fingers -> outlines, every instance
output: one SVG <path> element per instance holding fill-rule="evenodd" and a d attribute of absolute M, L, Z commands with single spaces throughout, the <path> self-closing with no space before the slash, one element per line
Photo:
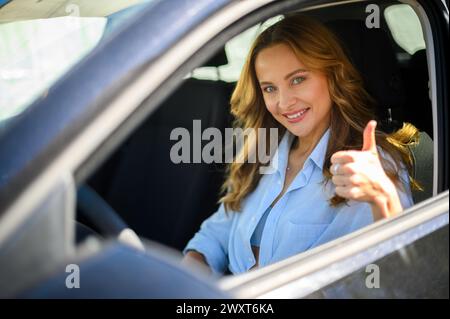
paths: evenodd
<path fill-rule="evenodd" d="M 363 132 L 363 146 L 361 151 L 355 150 L 339 151 L 333 154 L 330 160 L 332 164 L 343 164 L 357 161 L 357 159 L 361 157 L 361 153 L 366 152 L 370 152 L 377 155 L 377 150 L 375 134 L 375 130 L 377 125 L 377 121 L 371 120 L 373 121 L 369 121 Z"/>
<path fill-rule="evenodd" d="M 333 154 L 330 160 L 331 162 L 330 171 L 332 175 L 332 181 L 335 186 L 335 193 L 339 196 L 347 199 L 361 201 L 372 202 L 372 198 L 378 193 L 381 184 L 380 180 L 383 179 L 384 171 L 378 157 L 375 135 L 376 121 L 369 121 L 363 132 L 363 146 L 361 150 L 355 150 L 339 151 Z"/>
<path fill-rule="evenodd" d="M 345 175 L 349 175 L 354 174 L 357 170 L 355 166 L 355 163 L 351 162 L 350 163 L 340 164 L 342 163 L 337 163 L 330 166 L 330 173 L 334 176 Z"/>
<path fill-rule="evenodd" d="M 339 175 L 335 175 L 332 177 L 332 181 L 335 186 L 344 186 L 349 183 L 348 182 L 346 177 Z"/>
<path fill-rule="evenodd" d="M 349 175 L 333 175 L 332 177 L 332 181 L 335 186 L 349 186 L 360 187 L 366 179 L 362 176 L 357 174 L 353 174 Z"/>
<path fill-rule="evenodd" d="M 377 153 L 376 141 L 375 136 L 375 130 L 377 125 L 377 121 L 372 120 L 370 121 L 369 121 L 364 130 L 363 135 L 363 144 L 362 151 L 370 151 L 376 153 Z"/>
<path fill-rule="evenodd" d="M 338 163 L 336 164 L 331 165 L 330 170 L 331 174 L 334 175 L 338 175 L 339 173 L 339 168 L 341 164 Z"/>
<path fill-rule="evenodd" d="M 356 169 L 353 162 L 345 165 L 333 164 L 331 169 L 332 171 L 336 170 L 335 167 L 338 167 L 338 172 L 332 176 L 332 182 L 335 187 L 335 193 L 341 197 L 352 200 L 365 200 L 367 196 L 367 190 L 365 190 L 368 182 L 366 177 L 360 174 L 355 173 Z"/>
<path fill-rule="evenodd" d="M 363 193 L 361 189 L 358 187 L 349 186 L 345 185 L 347 186 L 336 186 L 335 191 L 336 194 L 341 197 L 354 200 L 358 200 L 363 197 Z"/>
<path fill-rule="evenodd" d="M 331 158 L 330 160 L 332 164 L 343 164 L 356 161 L 355 160 L 355 158 L 359 156 L 360 151 L 339 151 L 335 153 L 334 153 Z"/>

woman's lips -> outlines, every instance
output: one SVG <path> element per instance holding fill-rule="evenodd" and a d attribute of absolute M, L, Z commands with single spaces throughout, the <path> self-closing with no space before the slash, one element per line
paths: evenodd
<path fill-rule="evenodd" d="M 286 113 L 282 115 L 287 119 L 288 122 L 292 123 L 296 123 L 302 121 L 305 117 L 310 108 L 306 108 L 295 112 Z"/>

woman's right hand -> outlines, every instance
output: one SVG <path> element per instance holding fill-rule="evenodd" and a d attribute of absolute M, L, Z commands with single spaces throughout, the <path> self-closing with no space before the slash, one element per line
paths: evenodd
<path fill-rule="evenodd" d="M 370 121 L 365 128 L 363 138 L 363 146 L 362 150 L 337 151 L 331 158 L 332 165 L 329 170 L 333 174 L 332 181 L 336 187 L 336 194 L 346 199 L 367 202 L 371 205 L 374 220 L 378 220 L 384 218 L 394 216 L 402 211 L 402 207 L 394 184 L 389 178 L 385 172 L 381 164 L 376 143 L 375 135 L 376 121 Z"/>

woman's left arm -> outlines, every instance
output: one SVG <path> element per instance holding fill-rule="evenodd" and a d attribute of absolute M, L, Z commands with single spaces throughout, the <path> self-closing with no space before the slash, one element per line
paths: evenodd
<path fill-rule="evenodd" d="M 340 151 L 335 153 L 331 158 L 331 165 L 330 170 L 333 175 L 332 181 L 336 187 L 335 190 L 336 194 L 347 199 L 368 202 L 371 206 L 373 217 L 375 221 L 380 219 L 397 215 L 403 210 L 395 185 L 386 174 L 381 164 L 376 144 L 375 135 L 376 121 L 370 121 L 367 125 L 364 131 L 363 142 L 363 148 L 359 151 Z"/>

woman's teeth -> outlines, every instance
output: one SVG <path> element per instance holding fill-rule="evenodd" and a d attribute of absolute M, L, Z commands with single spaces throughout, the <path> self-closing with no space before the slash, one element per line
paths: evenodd
<path fill-rule="evenodd" d="M 287 116 L 288 119 L 294 119 L 299 117 L 303 115 L 308 109 L 305 109 L 299 112 L 294 114 L 288 115 Z"/>

